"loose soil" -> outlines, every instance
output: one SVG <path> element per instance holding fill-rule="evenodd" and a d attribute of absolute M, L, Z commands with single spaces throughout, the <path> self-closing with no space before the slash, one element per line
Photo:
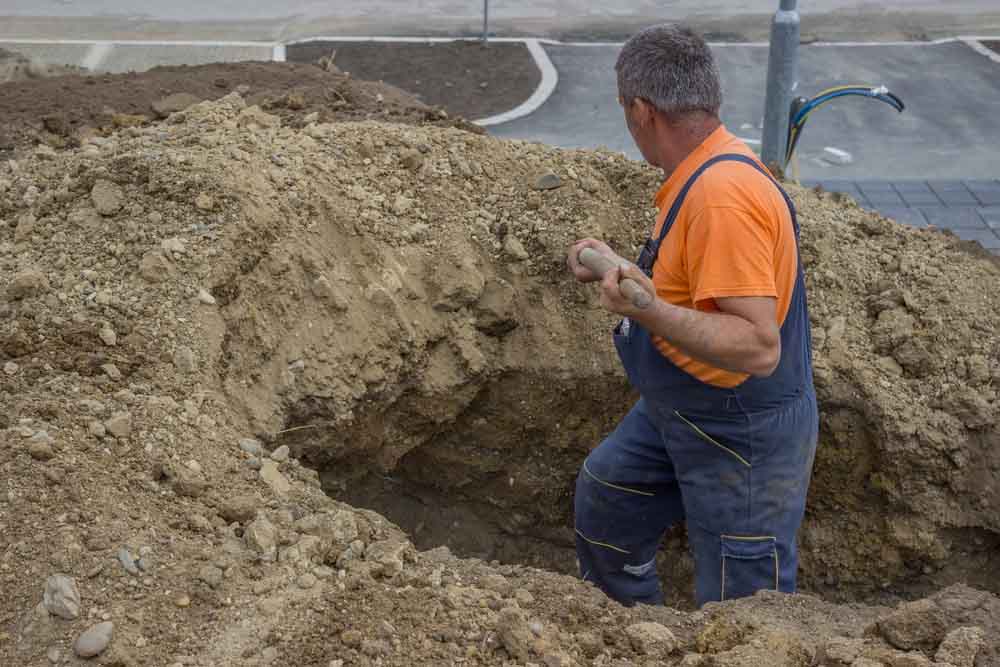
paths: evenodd
<path fill-rule="evenodd" d="M 441 126 L 456 125 L 475 132 L 480 130 L 459 119 L 451 120 L 445 112 L 421 102 L 409 94 L 390 85 L 362 81 L 308 64 L 260 62 L 242 62 L 194 66 L 160 67 L 142 73 L 102 74 L 24 80 L 0 85 L 0 157 L 16 148 L 40 143 L 57 148 L 79 145 L 81 139 L 95 133 L 105 135 L 118 128 L 146 124 L 157 118 L 153 105 L 169 95 L 186 93 L 199 100 L 214 100 L 239 89 L 250 104 L 258 104 L 292 124 L 303 124 L 303 118 L 315 113 L 322 122 L 376 118 L 399 123 L 430 123 Z"/>
<path fill-rule="evenodd" d="M 440 43 L 406 43 L 312 42 L 287 46 L 287 58 L 292 62 L 313 63 L 334 53 L 334 62 L 339 69 L 364 80 L 382 81 L 411 92 L 427 105 L 443 107 L 453 114 L 471 119 L 483 118 L 510 110 L 529 98 L 540 82 L 540 71 L 524 44 L 491 42 L 486 46 L 477 41 L 456 41 Z"/>
<path fill-rule="evenodd" d="M 670 536 L 661 567 L 675 608 L 621 608 L 578 579 L 532 565 L 571 571 L 571 493 L 577 466 L 633 401 L 608 339 L 612 318 L 564 270 L 564 251 L 575 238 L 596 235 L 626 255 L 635 252 L 653 219 L 650 202 L 661 175 L 620 155 L 503 141 L 454 128 L 369 122 L 328 122 L 261 109 L 236 93 L 175 112 L 165 120 L 81 138 L 79 148 L 39 147 L 0 163 L 0 585 L 0 665 L 80 664 L 72 643 L 100 620 L 113 623 L 113 635 L 97 664 L 197 666 L 564 665 L 709 667 L 887 665 L 990 667 L 1000 662 L 1000 430 L 1000 348 L 1000 266 L 952 236 L 902 227 L 835 195 L 790 188 L 799 209 L 810 300 L 822 437 L 802 540 L 802 596 L 767 594 L 687 612 L 691 579 L 681 531 Z M 540 174 L 557 175 L 560 188 L 535 190 Z M 390 518 L 345 500 L 385 509 Z M 391 520 L 408 526 L 418 545 Z"/>
<path fill-rule="evenodd" d="M 0 48 L 0 84 L 15 81 L 30 80 L 75 73 L 80 73 L 84 70 L 75 67 L 41 64 L 30 60 L 19 53 Z"/>

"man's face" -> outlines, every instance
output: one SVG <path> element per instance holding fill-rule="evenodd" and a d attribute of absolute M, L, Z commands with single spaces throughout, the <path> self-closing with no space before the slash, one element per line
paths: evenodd
<path fill-rule="evenodd" d="M 654 135 L 652 131 L 652 124 L 653 120 L 650 105 L 640 98 L 634 98 L 626 102 L 620 94 L 618 100 L 623 109 L 626 125 L 633 140 L 644 159 L 653 166 L 657 166 L 655 159 L 655 147 Z"/>

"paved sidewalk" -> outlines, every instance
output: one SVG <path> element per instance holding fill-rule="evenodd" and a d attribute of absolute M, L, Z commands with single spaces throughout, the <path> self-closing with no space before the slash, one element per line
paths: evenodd
<path fill-rule="evenodd" d="M 950 230 L 962 239 L 977 242 L 995 254 L 1000 255 L 1000 180 L 889 181 L 803 180 L 802 184 L 809 187 L 819 186 L 828 191 L 846 193 L 864 207 L 880 213 L 901 223 L 921 228 L 930 226 Z"/>

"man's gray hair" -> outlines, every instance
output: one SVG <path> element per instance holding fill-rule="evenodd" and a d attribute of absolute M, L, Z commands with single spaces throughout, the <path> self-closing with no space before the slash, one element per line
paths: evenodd
<path fill-rule="evenodd" d="M 647 101 L 664 113 L 672 115 L 698 111 L 717 115 L 722 103 L 719 69 L 706 42 L 690 28 L 675 23 L 649 27 L 632 36 L 622 48 L 615 65 L 619 94 L 627 104 L 637 97 Z"/>

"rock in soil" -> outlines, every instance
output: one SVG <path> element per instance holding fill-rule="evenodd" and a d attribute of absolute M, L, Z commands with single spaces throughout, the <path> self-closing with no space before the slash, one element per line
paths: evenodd
<path fill-rule="evenodd" d="M 107 621 L 93 625 L 83 632 L 77 639 L 74 644 L 74 651 L 78 657 L 85 658 L 89 658 L 97 656 L 103 653 L 113 638 L 114 628 L 114 623 Z"/>
<path fill-rule="evenodd" d="M 44 606 L 49 613 L 64 619 L 72 620 L 80 616 L 81 598 L 75 580 L 69 576 L 56 574 L 49 577 L 46 581 L 43 599 Z"/>

